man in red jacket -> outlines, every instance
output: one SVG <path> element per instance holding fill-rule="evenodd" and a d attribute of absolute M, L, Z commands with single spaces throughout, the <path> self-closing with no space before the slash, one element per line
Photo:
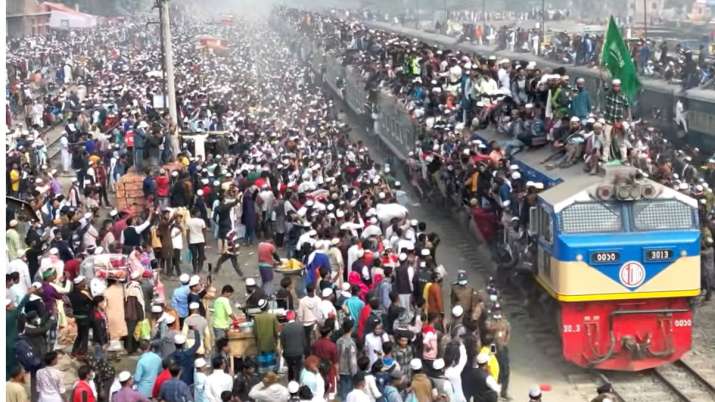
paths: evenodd
<path fill-rule="evenodd" d="M 78 380 L 73 389 L 71 395 L 70 402 L 95 402 L 96 400 L 94 396 L 93 391 L 91 387 L 88 382 L 90 373 L 92 371 L 89 365 L 84 365 L 79 367 L 78 372 Z"/>
<path fill-rule="evenodd" d="M 160 208 L 164 208 L 169 206 L 170 179 L 165 169 L 161 168 L 159 172 L 155 179 L 156 185 L 156 195 L 158 199 L 158 203 Z"/>

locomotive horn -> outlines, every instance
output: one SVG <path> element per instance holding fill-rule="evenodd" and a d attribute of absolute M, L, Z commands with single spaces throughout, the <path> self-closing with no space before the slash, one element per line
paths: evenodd
<path fill-rule="evenodd" d="M 609 200 L 613 198 L 614 194 L 614 189 L 612 185 L 602 185 L 598 187 L 597 186 L 596 193 L 597 197 L 601 200 Z"/>
<path fill-rule="evenodd" d="M 641 186 L 641 196 L 646 199 L 652 199 L 656 197 L 657 195 L 656 187 L 651 184 L 644 184 L 642 185 Z"/>

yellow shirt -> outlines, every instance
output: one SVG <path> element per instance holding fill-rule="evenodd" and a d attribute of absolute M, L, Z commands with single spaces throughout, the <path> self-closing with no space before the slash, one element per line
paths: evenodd
<path fill-rule="evenodd" d="M 487 363 L 488 371 L 491 376 L 497 381 L 499 377 L 499 370 L 500 372 L 499 364 L 494 353 L 492 353 L 489 346 L 483 346 L 480 351 L 480 353 L 485 353 L 489 355 L 489 359 Z"/>
<path fill-rule="evenodd" d="M 14 169 L 12 169 L 10 173 L 11 187 L 11 188 L 13 192 L 17 192 L 19 191 L 20 183 L 20 174 L 18 170 Z"/>
<path fill-rule="evenodd" d="M 27 393 L 22 385 L 12 381 L 8 381 L 6 384 L 6 402 L 29 402 L 30 400 Z"/>

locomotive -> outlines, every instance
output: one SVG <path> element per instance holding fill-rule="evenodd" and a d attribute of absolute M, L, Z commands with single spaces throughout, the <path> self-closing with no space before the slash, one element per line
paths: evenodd
<path fill-rule="evenodd" d="M 562 342 L 562 352 L 565 359 L 579 366 L 607 370 L 638 371 L 676 361 L 691 348 L 693 318 L 692 299 L 700 294 L 700 237 L 698 207 L 696 200 L 673 189 L 637 175 L 635 170 L 628 168 L 612 168 L 604 177 L 580 175 L 557 185 L 539 194 L 536 205 L 530 208 L 529 231 L 536 244 L 533 278 L 548 296 Z"/>

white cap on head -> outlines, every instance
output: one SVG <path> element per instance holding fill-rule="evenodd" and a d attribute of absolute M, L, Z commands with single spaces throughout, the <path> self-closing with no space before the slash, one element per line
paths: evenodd
<path fill-rule="evenodd" d="M 247 278 L 245 281 L 245 285 L 251 287 L 256 286 L 256 282 L 254 278 Z"/>
<path fill-rule="evenodd" d="M 430 254 L 430 250 L 426 248 L 423 248 L 420 253 L 423 256 L 429 256 Z"/>
<path fill-rule="evenodd" d="M 462 306 L 461 305 L 457 305 L 452 308 L 452 314 L 453 316 L 458 318 L 462 316 L 464 312 L 464 310 Z"/>
<path fill-rule="evenodd" d="M 437 358 L 439 359 L 434 360 L 432 366 L 433 369 L 436 370 L 442 370 L 445 366 L 445 361 L 441 358 Z"/>
<path fill-rule="evenodd" d="M 341 286 L 342 291 L 349 291 L 351 290 L 351 286 L 350 283 L 346 282 L 343 282 L 343 284 Z"/>
<path fill-rule="evenodd" d="M 415 358 L 410 361 L 410 366 L 411 370 L 416 371 L 421 370 L 423 366 L 422 363 L 423 362 L 419 359 Z"/>
<path fill-rule="evenodd" d="M 405 261 L 407 258 L 407 254 L 405 253 L 400 253 L 398 257 L 399 261 Z"/>
<path fill-rule="evenodd" d="M 259 299 L 257 303 L 257 304 L 259 308 L 263 308 L 267 305 L 267 301 L 264 299 Z"/>
<path fill-rule="evenodd" d="M 174 337 L 174 343 L 178 345 L 183 345 L 186 341 L 186 337 L 182 334 L 176 334 Z"/>
<path fill-rule="evenodd" d="M 49 252 L 50 254 L 55 255 L 59 254 L 59 249 L 54 247 L 49 250 Z"/>
<path fill-rule="evenodd" d="M 328 287 L 322 290 L 322 297 L 325 298 L 326 298 L 332 295 L 333 293 L 333 289 L 329 287 Z"/>
<path fill-rule="evenodd" d="M 86 279 L 84 276 L 80 275 L 73 279 L 73 283 L 75 284 L 79 284 Z"/>
<path fill-rule="evenodd" d="M 197 302 L 193 302 L 189 304 L 189 309 L 192 310 L 198 310 L 200 306 L 201 305 Z"/>
<path fill-rule="evenodd" d="M 190 280 L 190 276 L 187 274 L 185 273 L 180 275 L 179 280 L 182 284 L 187 284 Z"/>
<path fill-rule="evenodd" d="M 477 357 L 477 363 L 480 364 L 487 364 L 487 363 L 489 360 L 489 355 L 486 353 L 479 353 Z"/>
<path fill-rule="evenodd" d="M 619 79 L 613 79 L 612 81 L 612 85 L 619 85 L 621 84 L 621 80 Z"/>
<path fill-rule="evenodd" d="M 535 398 L 540 397 L 542 393 L 540 387 L 537 385 L 533 385 L 529 390 L 529 397 L 531 398 Z"/>
<path fill-rule="evenodd" d="M 300 388 L 300 386 L 298 382 L 294 381 L 290 381 L 288 384 L 287 388 L 289 393 L 294 394 L 298 392 Z"/>
<path fill-rule="evenodd" d="M 151 308 L 151 312 L 154 313 L 162 313 L 163 311 L 163 307 L 159 305 L 152 305 Z"/>
<path fill-rule="evenodd" d="M 192 275 L 189 280 L 188 283 L 189 286 L 194 286 L 199 284 L 200 282 L 200 277 L 197 275 Z"/>
<path fill-rule="evenodd" d="M 18 225 L 19 223 L 19 221 L 15 219 L 12 219 L 9 223 L 9 227 L 13 228 L 14 227 Z"/>
<path fill-rule="evenodd" d="M 131 373 L 130 372 L 125 370 L 125 371 L 120 372 L 118 376 L 118 381 L 120 382 L 124 382 L 128 381 L 131 377 Z"/>
<path fill-rule="evenodd" d="M 203 358 L 199 358 L 194 362 L 195 368 L 199 369 L 204 368 L 207 364 L 206 360 Z"/>

